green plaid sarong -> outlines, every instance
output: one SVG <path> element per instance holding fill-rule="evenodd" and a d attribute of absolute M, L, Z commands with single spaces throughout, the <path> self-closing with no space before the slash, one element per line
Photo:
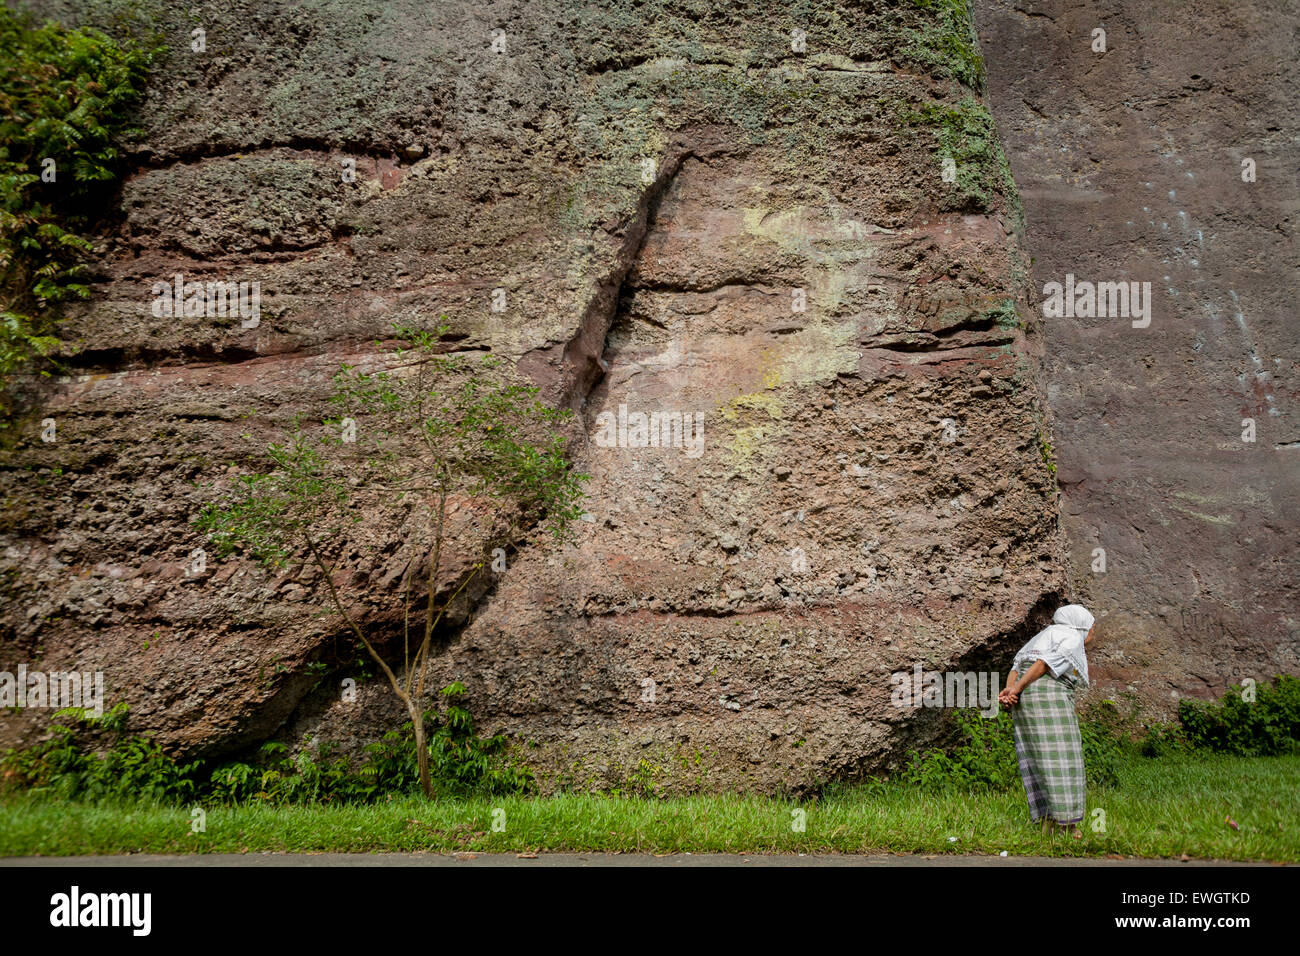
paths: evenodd
<path fill-rule="evenodd" d="M 1035 823 L 1048 816 L 1062 825 L 1082 822 L 1085 810 L 1085 772 L 1081 739 L 1075 712 L 1073 682 L 1044 675 L 1025 688 L 1013 710 L 1014 736 L 1020 770 L 1032 818 Z"/>

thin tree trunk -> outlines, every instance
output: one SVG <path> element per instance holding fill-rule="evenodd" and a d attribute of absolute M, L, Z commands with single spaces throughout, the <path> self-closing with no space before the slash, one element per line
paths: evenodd
<path fill-rule="evenodd" d="M 413 723 L 417 761 L 420 783 L 424 794 L 427 799 L 433 799 L 434 794 L 431 782 L 428 751 L 425 739 L 425 729 L 423 721 L 423 715 L 420 710 L 418 700 L 410 699 L 408 704 Z"/>
<path fill-rule="evenodd" d="M 437 517 L 433 554 L 430 563 L 428 581 L 428 599 L 423 640 L 416 655 L 414 668 L 408 671 L 408 691 L 411 687 L 411 678 L 418 674 L 418 679 L 415 685 L 414 696 L 418 699 L 423 697 L 425 678 L 425 667 L 436 621 L 441 618 L 442 612 L 435 613 L 437 574 L 440 566 L 446 513 L 448 471 L 444 460 L 441 464 L 443 470 L 439 491 Z M 445 613 L 447 604 L 442 607 Z"/>
<path fill-rule="evenodd" d="M 332 581 L 332 568 L 325 560 L 309 537 L 306 543 L 311 554 L 323 576 L 332 602 L 336 610 L 342 617 L 361 643 L 384 672 L 395 692 L 401 698 L 405 700 L 407 696 L 400 685 L 396 676 L 388 665 L 377 652 L 347 611 Z"/>

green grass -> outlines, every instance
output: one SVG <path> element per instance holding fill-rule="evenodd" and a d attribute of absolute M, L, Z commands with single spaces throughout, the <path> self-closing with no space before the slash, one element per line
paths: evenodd
<path fill-rule="evenodd" d="M 58 802 L 16 795 L 0 802 L 0 856 L 268 851 L 443 851 L 794 852 L 1009 853 L 1013 855 L 1179 857 L 1280 861 L 1300 861 L 1300 757 L 1171 756 L 1153 760 L 1132 756 L 1119 763 L 1119 786 L 1089 792 L 1089 824 L 1094 808 L 1106 811 L 1104 833 L 1085 825 L 1083 840 L 1042 836 L 1029 822 L 1021 790 L 938 794 L 892 784 L 847 789 L 817 801 L 795 802 L 745 795 L 720 795 L 661 800 L 569 794 L 546 798 L 517 797 L 430 802 L 407 798 L 366 806 L 208 807 L 205 833 L 191 833 L 189 808 L 148 805 L 121 806 Z M 792 831 L 794 809 L 806 811 L 806 831 Z M 504 811 L 504 831 L 491 831 L 495 807 Z"/>

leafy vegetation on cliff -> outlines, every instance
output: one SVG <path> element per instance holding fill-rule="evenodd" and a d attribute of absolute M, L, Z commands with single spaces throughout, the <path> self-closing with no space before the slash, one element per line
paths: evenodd
<path fill-rule="evenodd" d="M 1191 747 L 1240 756 L 1266 756 L 1300 753 L 1300 678 L 1290 675 L 1279 675 L 1273 684 L 1262 684 L 1252 689 L 1255 695 L 1252 700 L 1242 687 L 1233 687 L 1218 703 L 1184 699 L 1179 702 L 1179 718 L 1182 735 L 1149 735 L 1144 743 L 1148 751 L 1154 753 L 1173 747 Z"/>
<path fill-rule="evenodd" d="M 200 801 L 221 805 L 256 803 L 283 805 L 310 803 L 349 804 L 414 794 L 421 789 L 420 771 L 412 749 L 414 726 L 410 723 L 367 746 L 359 764 L 337 754 L 329 742 L 309 742 L 292 755 L 285 743 L 269 742 L 249 762 L 233 761 L 209 767 L 204 761 L 176 761 L 147 737 L 128 733 L 128 708 L 120 703 L 98 718 L 87 717 L 75 708 L 59 712 L 46 741 L 25 750 L 12 750 L 0 758 L 0 789 L 62 799 Z M 1100 701 L 1080 723 L 1089 787 L 1094 790 L 1121 789 L 1126 767 L 1154 758 L 1212 759 L 1216 753 L 1242 756 L 1300 754 L 1300 679 L 1281 674 L 1273 683 L 1258 686 L 1256 701 L 1243 700 L 1242 688 L 1232 687 L 1219 702 L 1182 701 L 1179 724 L 1139 724 L 1136 709 L 1125 715 L 1113 701 Z M 869 780 L 865 790 L 878 794 L 897 787 L 930 794 L 1019 791 L 1020 783 L 1010 715 L 1004 712 L 989 720 L 969 711 L 957 711 L 957 738 L 950 747 L 917 752 L 894 778 Z M 471 714 L 459 702 L 465 687 L 457 682 L 442 690 L 445 708 L 423 714 L 430 733 L 426 752 L 440 796 L 468 797 L 530 793 L 536 786 L 532 773 L 515 759 L 504 736 L 478 737 Z M 642 762 L 620 794 L 659 796 L 651 782 L 657 769 Z M 829 784 L 819 789 L 827 796 L 863 788 L 863 784 Z"/>
<path fill-rule="evenodd" d="M 975 853 L 1023 855 L 1176 857 L 1182 854 L 1222 859 L 1299 861 L 1300 842 L 1293 822 L 1300 813 L 1300 755 L 1295 754 L 1300 680 L 1282 676 L 1251 702 L 1234 687 L 1219 704 L 1187 703 L 1181 725 L 1142 725 L 1105 700 L 1081 723 L 1089 774 L 1089 815 L 1078 840 L 1030 826 L 1017 770 L 1009 720 L 959 716 L 960 737 L 951 748 L 918 754 L 896 778 L 822 787 L 800 799 L 727 794 L 649 800 L 647 787 L 605 794 L 567 793 L 536 799 L 527 769 L 509 760 L 502 738 L 478 738 L 468 713 L 458 707 L 459 685 L 444 690 L 445 712 L 426 716 L 433 729 L 429 746 L 441 799 L 416 799 L 420 777 L 410 749 L 411 726 L 369 746 L 359 768 L 333 753 L 327 744 L 305 747 L 292 756 L 283 744 L 265 745 L 252 763 L 225 763 L 208 772 L 201 762 L 177 763 L 145 738 L 126 734 L 126 708 L 120 704 L 95 722 L 68 711 L 48 741 L 0 759 L 0 856 L 139 852 L 382 851 L 828 852 Z M 1285 756 L 1249 757 L 1214 752 L 1226 749 L 1234 753 L 1291 750 Z M 1237 727 L 1228 744 L 1216 729 L 1222 719 Z"/>
<path fill-rule="evenodd" d="M 7 418 L 8 390 L 13 374 L 35 359 L 48 355 L 57 345 L 53 327 L 59 302 L 88 296 L 84 260 L 92 245 L 86 234 L 122 172 L 121 140 L 132 134 L 130 119 L 141 98 L 152 53 L 121 45 L 95 29 L 70 30 L 51 22 L 38 28 L 26 17 L 0 5 L 0 407 Z"/>

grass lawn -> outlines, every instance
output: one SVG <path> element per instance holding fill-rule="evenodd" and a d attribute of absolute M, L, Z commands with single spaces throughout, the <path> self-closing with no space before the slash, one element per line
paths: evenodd
<path fill-rule="evenodd" d="M 403 798 L 368 806 L 206 807 L 206 832 L 192 833 L 189 807 L 68 803 L 14 795 L 0 801 L 0 856 L 284 851 L 444 851 L 807 852 L 1000 853 L 1016 855 L 1179 857 L 1300 862 L 1300 757 L 1202 757 L 1126 758 L 1116 788 L 1090 792 L 1083 840 L 1043 836 L 1030 824 L 1022 790 L 938 795 L 894 785 L 848 789 L 819 801 L 795 802 L 735 794 L 660 800 L 579 794 L 548 797 L 427 801 Z M 804 832 L 796 832 L 797 810 L 804 810 Z M 493 832 L 494 810 L 498 809 L 503 829 Z"/>

